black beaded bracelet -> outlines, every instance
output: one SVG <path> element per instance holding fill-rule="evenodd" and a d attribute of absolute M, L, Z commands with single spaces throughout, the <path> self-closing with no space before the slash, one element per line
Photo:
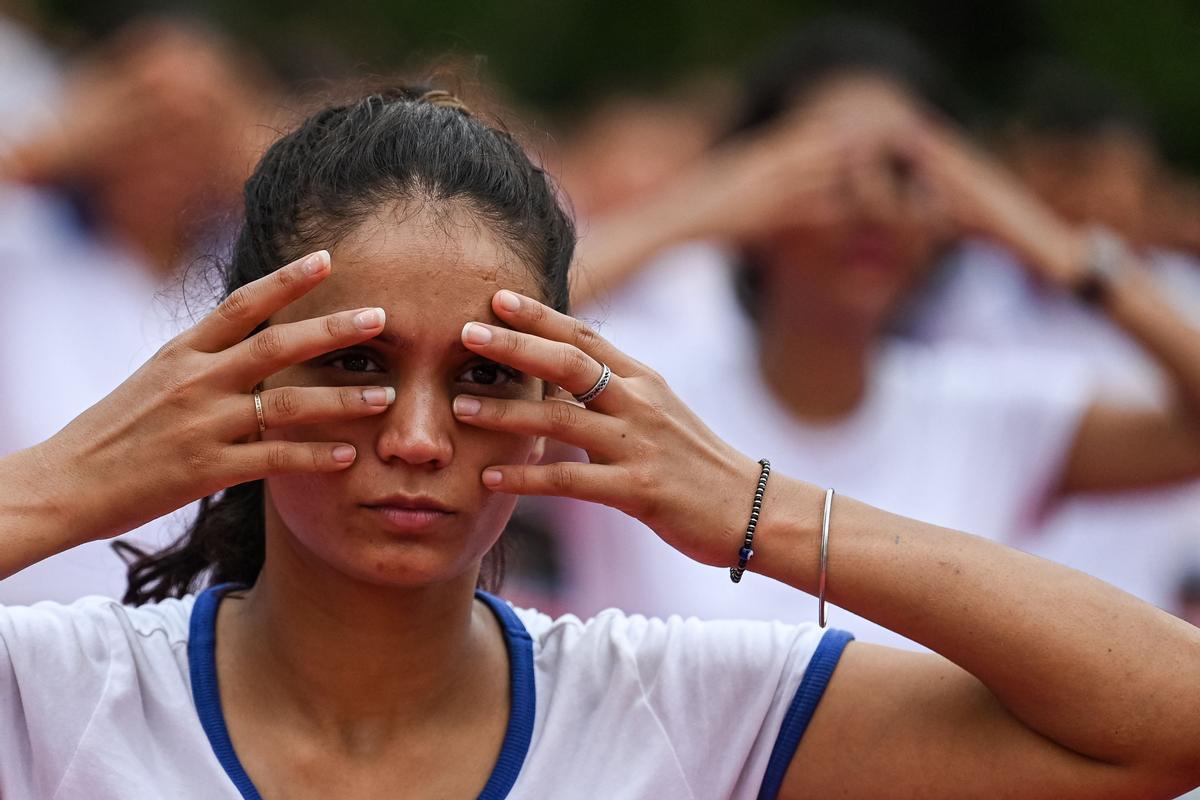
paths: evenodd
<path fill-rule="evenodd" d="M 761 470 L 756 489 L 750 518 L 745 535 L 743 545 L 739 552 L 738 565 L 730 568 L 730 578 L 735 583 L 739 583 L 750 559 L 754 553 L 752 545 L 764 495 L 770 472 L 770 462 L 766 459 L 759 459 Z"/>

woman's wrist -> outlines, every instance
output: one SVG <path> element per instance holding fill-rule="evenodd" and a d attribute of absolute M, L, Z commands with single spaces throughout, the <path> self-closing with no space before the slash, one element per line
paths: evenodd
<path fill-rule="evenodd" d="M 813 595 L 817 590 L 822 515 L 825 491 L 822 487 L 772 472 L 764 497 L 762 513 L 755 536 L 754 556 L 749 563 L 749 570 L 785 583 Z"/>

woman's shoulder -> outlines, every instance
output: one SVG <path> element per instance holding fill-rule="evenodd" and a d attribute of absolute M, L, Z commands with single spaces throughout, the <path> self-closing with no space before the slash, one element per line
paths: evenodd
<path fill-rule="evenodd" d="M 131 647 L 142 651 L 162 647 L 169 650 L 186 645 L 194 596 L 189 595 L 136 606 L 126 605 L 113 597 L 88 596 L 67 604 L 47 601 L 25 606 L 0 606 L 0 636 L 11 655 L 15 648 L 22 653 L 35 651 L 72 650 L 95 654 Z"/>
<path fill-rule="evenodd" d="M 686 669 L 711 670 L 720 673 L 730 669 L 762 667 L 791 661 L 793 666 L 805 664 L 822 639 L 822 631 L 814 624 L 788 624 L 777 622 L 737 620 L 710 620 L 674 615 L 665 618 L 651 617 L 610 608 L 586 619 L 569 613 L 556 617 L 531 609 L 513 608 L 514 612 L 532 639 L 536 658 L 546 664 L 554 663 L 557 669 L 595 671 L 611 675 L 613 670 L 625 666 L 643 675 L 663 670 Z"/>

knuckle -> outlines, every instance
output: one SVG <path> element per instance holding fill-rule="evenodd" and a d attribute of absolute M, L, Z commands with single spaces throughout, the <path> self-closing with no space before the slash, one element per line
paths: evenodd
<path fill-rule="evenodd" d="M 277 270 L 273 273 L 273 278 L 276 285 L 283 290 L 289 290 L 299 282 L 300 277 L 295 270 L 291 269 L 282 268 Z"/>
<path fill-rule="evenodd" d="M 572 325 L 571 341 L 574 345 L 582 350 L 588 350 L 602 343 L 603 339 L 592 327 L 581 321 L 575 320 Z"/>
<path fill-rule="evenodd" d="M 341 338 L 344 334 L 345 326 L 342 318 L 337 315 L 328 315 L 323 320 L 323 328 L 328 338 L 336 340 Z"/>
<path fill-rule="evenodd" d="M 519 355 L 524 353 L 528 347 L 528 340 L 523 336 L 513 334 L 507 331 L 497 332 L 502 346 L 508 352 L 513 355 Z"/>
<path fill-rule="evenodd" d="M 256 358 L 264 360 L 273 360 L 279 357 L 283 348 L 283 339 L 277 330 L 269 327 L 252 338 L 250 347 L 251 352 Z"/>
<path fill-rule="evenodd" d="M 511 410 L 507 403 L 499 402 L 491 402 L 482 404 L 480 414 L 486 414 L 492 421 L 501 422 L 505 420 L 510 416 Z"/>
<path fill-rule="evenodd" d="M 652 369 L 646 368 L 644 375 L 646 381 L 656 390 L 661 391 L 669 389 L 667 381 L 662 374 Z"/>
<path fill-rule="evenodd" d="M 289 466 L 291 462 L 289 449 L 283 442 L 274 442 L 267 447 L 265 457 L 266 467 L 270 473 L 275 473 L 285 471 Z"/>
<path fill-rule="evenodd" d="M 364 405 L 362 390 L 347 388 L 341 390 L 336 394 L 342 410 L 347 413 L 361 410 Z"/>
<path fill-rule="evenodd" d="M 242 322 L 248 313 L 250 304 L 250 297 L 247 288 L 243 287 L 236 290 L 226 297 L 217 307 L 218 314 L 228 322 Z"/>
<path fill-rule="evenodd" d="M 562 491 L 567 492 L 571 491 L 575 483 L 575 474 L 570 465 L 563 463 L 556 463 L 549 466 L 549 471 L 548 475 L 550 484 L 555 488 Z"/>
<path fill-rule="evenodd" d="M 577 348 L 570 346 L 565 346 L 561 352 L 561 363 L 562 375 L 567 376 L 581 376 L 586 375 L 592 360 L 587 355 Z"/>
<path fill-rule="evenodd" d="M 221 460 L 218 451 L 207 447 L 188 450 L 183 457 L 183 463 L 189 475 L 204 475 L 210 473 Z"/>
<path fill-rule="evenodd" d="M 155 355 L 156 360 L 163 362 L 174 362 L 180 359 L 187 348 L 183 345 L 175 338 L 162 345 L 157 351 Z"/>
<path fill-rule="evenodd" d="M 557 401 L 549 401 L 546 411 L 547 423 L 552 433 L 561 433 L 572 428 L 576 419 L 575 409 L 566 403 Z"/>
<path fill-rule="evenodd" d="M 291 420 L 298 416 L 301 404 L 298 394 L 294 389 L 282 388 L 270 393 L 268 407 L 274 422 L 281 423 Z"/>

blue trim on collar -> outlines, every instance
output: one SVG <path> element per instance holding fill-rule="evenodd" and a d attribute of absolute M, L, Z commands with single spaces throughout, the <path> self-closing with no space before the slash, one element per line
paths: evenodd
<path fill-rule="evenodd" d="M 193 606 L 189 628 L 188 655 L 193 697 L 202 726 L 218 760 L 228 776 L 245 800 L 261 800 L 261 796 L 247 774 L 234 749 L 229 735 L 221 705 L 215 659 L 215 625 L 217 611 L 223 594 L 231 589 L 244 588 L 234 584 L 227 583 L 210 587 L 197 596 Z"/>
<path fill-rule="evenodd" d="M 853 635 L 843 630 L 830 629 L 822 637 L 815 650 L 783 721 L 778 737 L 771 753 L 758 796 L 759 800 L 774 800 L 777 796 L 787 770 L 847 644 L 854 639 Z"/>
<path fill-rule="evenodd" d="M 532 638 L 514 610 L 504 600 L 482 591 L 476 591 L 476 597 L 485 603 L 494 614 L 502 627 L 510 664 L 510 715 L 500 755 L 478 800 L 505 800 L 515 783 L 528 753 L 533 733 L 536 705 Z M 220 600 L 227 591 L 245 587 L 229 583 L 209 587 L 196 597 L 189 625 L 188 656 L 193 696 L 200 721 L 219 763 L 245 800 L 263 800 L 234 751 L 222 711 L 215 661 L 215 622 Z"/>
<path fill-rule="evenodd" d="M 475 595 L 489 606 L 502 626 L 510 663 L 510 716 L 501 751 L 491 775 L 477 800 L 505 800 L 514 785 L 527 756 L 531 744 L 535 721 L 536 701 L 533 644 L 531 636 L 511 606 L 506 601 L 478 589 Z"/>

